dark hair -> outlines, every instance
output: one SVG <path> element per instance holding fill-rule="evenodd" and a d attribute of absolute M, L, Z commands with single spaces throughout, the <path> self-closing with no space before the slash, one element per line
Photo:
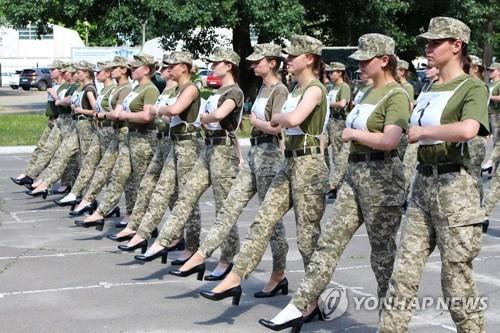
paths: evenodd
<path fill-rule="evenodd" d="M 403 77 L 406 79 L 410 78 L 409 77 L 409 71 L 410 70 L 401 68 L 399 69 L 404 71 L 404 73 Z"/>
<path fill-rule="evenodd" d="M 224 62 L 226 65 L 229 64 L 231 65 L 231 69 L 230 72 L 233 77 L 234 81 L 238 84 L 240 83 L 239 76 L 239 67 L 234 64 L 233 63 L 228 61 L 224 61 Z"/>
<path fill-rule="evenodd" d="M 132 75 L 132 69 L 128 67 L 126 67 L 126 74 L 125 74 L 129 79 Z"/>
<path fill-rule="evenodd" d="M 148 64 L 144 65 L 148 68 L 149 68 L 150 74 L 149 72 L 149 77 L 151 78 L 155 75 L 156 71 L 156 64 Z"/>
<path fill-rule="evenodd" d="M 283 62 L 283 58 L 279 57 L 265 57 L 268 62 L 270 62 L 274 60 L 276 62 L 276 66 L 272 69 L 275 73 L 277 73 L 281 67 L 281 66 Z"/>
<path fill-rule="evenodd" d="M 321 58 L 321 56 L 314 54 L 310 54 L 313 58 L 313 72 L 319 79 L 323 78 L 324 74 L 325 74 L 326 66 L 324 62 Z"/>
<path fill-rule="evenodd" d="M 329 73 L 336 72 L 341 72 L 342 80 L 349 85 L 350 85 L 351 81 L 348 75 L 347 74 L 346 70 L 334 70 Z"/>
<path fill-rule="evenodd" d="M 402 83 L 401 82 L 400 78 L 397 72 L 398 62 L 397 57 L 394 55 L 385 55 L 387 56 L 389 60 L 387 66 L 386 65 L 383 69 L 386 71 L 389 71 L 390 73 L 393 77 L 398 83 Z M 375 56 L 378 58 L 382 58 L 383 56 L 384 55 L 380 56 Z"/>
<path fill-rule="evenodd" d="M 470 57 L 468 54 L 468 46 L 466 43 L 462 42 L 461 55 L 461 59 L 462 67 L 465 73 L 469 74 L 471 65 L 472 62 Z"/>

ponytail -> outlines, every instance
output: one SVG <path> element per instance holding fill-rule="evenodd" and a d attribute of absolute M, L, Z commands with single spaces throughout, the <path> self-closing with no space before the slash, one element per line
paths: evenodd
<path fill-rule="evenodd" d="M 463 71 L 468 74 L 470 73 L 470 69 L 472 61 L 468 53 L 467 48 L 468 50 L 468 46 L 467 44 L 463 42 L 462 44 L 461 55 L 461 60 Z"/>
<path fill-rule="evenodd" d="M 385 71 L 389 71 L 390 73 L 397 82 L 401 84 L 401 80 L 398 74 L 397 73 L 397 69 L 398 61 L 395 55 L 387 55 L 387 56 L 389 59 L 387 66 L 385 67 L 384 68 Z M 378 56 L 376 57 L 380 58 L 383 56 Z"/>
<path fill-rule="evenodd" d="M 315 76 L 317 76 L 318 79 L 322 79 L 324 75 L 326 70 L 326 66 L 324 62 L 319 55 L 313 54 L 310 55 L 314 58 L 313 65 L 313 72 Z"/>
<path fill-rule="evenodd" d="M 240 83 L 239 72 L 239 67 L 232 63 L 233 62 L 224 61 L 225 64 L 229 64 L 231 65 L 231 69 L 230 72 L 233 77 L 234 81 L 238 84 Z"/>

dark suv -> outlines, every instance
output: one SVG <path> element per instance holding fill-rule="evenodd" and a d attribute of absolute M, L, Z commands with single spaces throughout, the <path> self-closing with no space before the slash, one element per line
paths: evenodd
<path fill-rule="evenodd" d="M 39 90 L 43 91 L 50 87 L 51 83 L 50 68 L 35 68 L 33 69 L 25 69 L 21 72 L 19 82 L 19 86 L 24 90 L 30 90 L 31 87 L 35 87 Z"/>

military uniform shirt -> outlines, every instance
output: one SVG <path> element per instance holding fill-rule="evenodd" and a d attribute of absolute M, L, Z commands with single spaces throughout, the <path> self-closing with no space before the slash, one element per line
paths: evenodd
<path fill-rule="evenodd" d="M 269 87 L 263 87 L 258 97 L 265 98 L 269 98 L 267 102 L 265 108 L 265 112 L 266 118 L 269 122 L 271 119 L 273 114 L 280 113 L 288 95 L 288 90 L 284 84 L 280 81 L 275 84 Z M 267 135 L 263 132 L 254 127 L 253 127 L 251 133 L 252 137 L 262 135 Z"/>
<path fill-rule="evenodd" d="M 410 83 L 406 82 L 407 83 L 402 83 L 403 88 L 405 89 L 408 94 L 409 97 L 411 102 L 413 103 L 415 102 L 414 97 L 414 89 L 412 85 Z"/>
<path fill-rule="evenodd" d="M 142 84 L 137 85 L 132 91 L 139 94 L 130 102 L 129 107 L 131 112 L 140 112 L 144 110 L 144 105 L 154 105 L 156 101 L 160 94 L 158 89 L 150 80 L 148 83 Z M 127 122 L 127 127 L 131 128 L 154 129 L 154 125 L 153 122 L 146 124 L 142 124 L 130 122 Z"/>
<path fill-rule="evenodd" d="M 61 85 L 59 89 L 67 89 L 65 94 L 64 97 L 65 98 L 72 95 L 76 90 L 79 86 L 79 84 L 77 83 L 69 83 L 65 82 L 63 85 Z M 71 112 L 71 107 L 69 106 L 64 106 L 60 105 L 58 106 L 57 107 L 57 113 L 60 114 L 70 114 Z"/>
<path fill-rule="evenodd" d="M 333 89 L 339 89 L 335 99 L 335 102 L 340 102 L 343 98 L 347 103 L 345 107 L 341 109 L 337 108 L 330 108 L 332 114 L 338 114 L 347 115 L 348 111 L 348 106 L 351 99 L 351 91 L 350 87 L 347 83 L 343 82 L 339 85 L 335 84 Z"/>
<path fill-rule="evenodd" d="M 491 100 L 489 102 L 489 108 L 488 110 L 490 114 L 499 114 L 500 112 L 500 102 L 495 102 Z M 491 96 L 500 96 L 500 81 L 499 81 L 492 83 L 492 87 Z"/>
<path fill-rule="evenodd" d="M 216 93 L 221 95 L 219 99 L 217 105 L 218 109 L 225 101 L 230 99 L 234 101 L 236 105 L 234 109 L 225 118 L 239 116 L 239 111 L 240 113 L 244 102 L 244 97 L 243 93 L 238 84 L 232 84 L 225 87 L 218 89 Z M 217 136 L 226 135 L 225 131 L 217 130 L 210 130 L 206 129 L 205 132 L 207 136 Z M 224 127 L 221 123 L 221 127 L 225 128 Z M 221 120 L 219 123 L 223 122 Z"/>
<path fill-rule="evenodd" d="M 198 95 L 187 108 L 178 115 L 182 120 L 188 123 L 194 123 L 198 117 L 199 113 L 200 105 L 200 100 L 201 98 L 198 90 Z M 182 123 L 175 126 L 171 127 L 171 133 L 175 134 L 190 133 L 197 131 L 199 129 L 191 124 L 187 129 L 186 124 Z M 194 85 L 190 80 L 184 84 L 180 86 L 176 86 L 173 92 L 172 97 L 176 96 L 180 96 L 184 91 L 187 87 Z"/>

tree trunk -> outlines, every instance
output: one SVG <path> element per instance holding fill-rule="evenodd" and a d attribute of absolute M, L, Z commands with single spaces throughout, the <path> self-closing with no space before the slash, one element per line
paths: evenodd
<path fill-rule="evenodd" d="M 484 39 L 483 54 L 483 64 L 485 68 L 489 67 L 491 63 L 492 55 L 492 48 L 489 40 L 491 36 L 492 36 L 494 31 L 493 26 L 494 24 L 493 19 L 490 18 L 486 24 L 486 35 Z M 489 80 L 489 71 L 486 71 L 485 75 L 486 77 L 486 82 L 490 81 Z"/>

